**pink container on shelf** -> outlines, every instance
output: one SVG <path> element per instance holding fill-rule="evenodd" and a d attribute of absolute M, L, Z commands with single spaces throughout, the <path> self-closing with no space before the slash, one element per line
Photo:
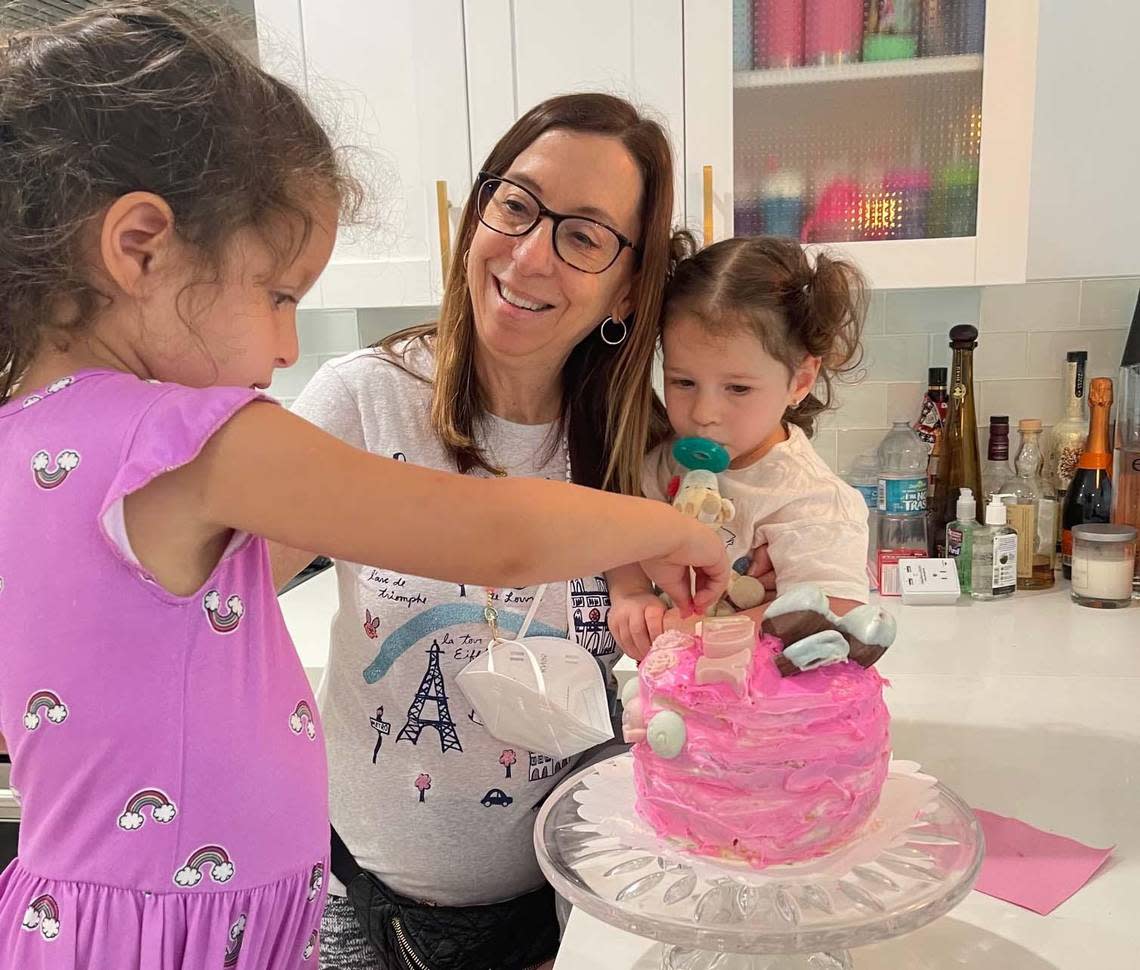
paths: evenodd
<path fill-rule="evenodd" d="M 901 168 L 888 171 L 883 181 L 884 193 L 898 206 L 893 238 L 912 239 L 925 237 L 927 217 L 932 182 L 929 170 L 922 168 Z"/>
<path fill-rule="evenodd" d="M 863 38 L 864 16 L 864 6 L 862 0 L 804 0 L 804 62 L 809 65 L 832 65 L 859 61 Z"/>
<path fill-rule="evenodd" d="M 788 68 L 802 65 L 804 56 L 804 0 L 756 0 L 753 22 L 755 35 L 755 52 L 758 65 L 762 64 L 766 68 Z"/>
<path fill-rule="evenodd" d="M 861 238 L 861 212 L 863 204 L 863 195 L 859 182 L 847 177 L 837 177 L 827 184 L 820 193 L 814 209 L 805 221 L 801 233 L 801 242 L 851 242 Z"/>

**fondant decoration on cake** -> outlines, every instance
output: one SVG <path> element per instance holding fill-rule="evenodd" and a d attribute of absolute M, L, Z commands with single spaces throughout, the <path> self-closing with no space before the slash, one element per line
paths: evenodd
<path fill-rule="evenodd" d="M 864 667 L 870 667 L 883 655 L 894 640 L 897 630 L 894 617 L 874 605 L 860 605 L 842 618 L 831 612 L 826 596 L 815 585 L 801 584 L 788 590 L 768 607 L 762 625 L 762 631 L 783 641 L 785 648 L 775 661 L 783 677 L 816 667 L 849 659 Z M 846 649 L 838 643 L 840 638 L 845 641 Z"/>
<path fill-rule="evenodd" d="M 662 710 L 655 714 L 646 729 L 646 741 L 657 755 L 663 758 L 670 759 L 676 758 L 682 751 L 686 738 L 686 729 L 684 719 L 674 711 Z"/>

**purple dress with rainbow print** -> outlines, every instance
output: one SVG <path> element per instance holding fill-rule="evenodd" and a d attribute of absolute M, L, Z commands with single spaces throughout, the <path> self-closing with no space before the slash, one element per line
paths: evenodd
<path fill-rule="evenodd" d="M 19 858 L 0 877 L 0 967 L 33 970 L 315 969 L 328 851 L 327 774 L 323 740 L 309 687 L 277 606 L 265 540 L 237 535 L 206 584 L 192 596 L 174 596 L 151 580 L 132 554 L 123 523 L 122 499 L 157 476 L 191 460 L 219 427 L 258 395 L 239 388 L 193 389 L 106 371 L 87 371 L 5 405 L 0 411 L 0 728 L 8 742 L 23 810 Z"/>

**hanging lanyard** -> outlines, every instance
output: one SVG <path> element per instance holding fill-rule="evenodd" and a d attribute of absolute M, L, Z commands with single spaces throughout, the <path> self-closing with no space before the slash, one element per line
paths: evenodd
<path fill-rule="evenodd" d="M 498 591 L 495 587 L 488 587 L 486 605 L 484 611 L 484 617 L 491 631 L 491 644 L 502 640 L 498 625 L 498 614 L 493 604 L 494 597 Z M 525 637 L 536 614 L 539 605 L 547 588 L 548 584 L 542 584 L 537 588 L 529 609 L 514 639 L 521 640 Z"/>
<path fill-rule="evenodd" d="M 499 589 L 487 586 L 487 594 L 484 612 L 484 618 L 491 632 L 491 645 L 503 639 L 500 634 L 498 623 L 498 612 L 494 605 L 494 598 Z M 516 636 L 520 640 L 525 636 L 535 616 L 539 605 L 547 587 L 546 583 L 537 588 L 529 610 Z M 565 461 L 565 479 L 568 484 L 572 482 L 571 464 L 568 437 L 563 437 L 563 446 Z M 574 627 L 568 610 L 568 638 L 574 640 Z M 568 586 L 568 607 L 570 601 Z"/>

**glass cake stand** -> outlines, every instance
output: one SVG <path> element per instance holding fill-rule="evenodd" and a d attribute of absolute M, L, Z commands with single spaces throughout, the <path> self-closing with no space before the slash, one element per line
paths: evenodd
<path fill-rule="evenodd" d="M 740 861 L 697 855 L 676 842 L 659 838 L 634 810 L 633 756 L 626 753 L 599 763 L 566 780 L 550 795 L 536 819 L 535 840 L 539 863 L 557 892 L 587 913 L 617 928 L 664 943 L 662 967 L 666 970 L 843 970 L 854 966 L 848 950 L 911 932 L 948 912 L 970 891 L 983 858 L 983 837 L 972 811 L 953 793 L 910 762 L 893 761 L 877 809 L 856 838 L 828 855 L 801 863 L 758 869 Z"/>

